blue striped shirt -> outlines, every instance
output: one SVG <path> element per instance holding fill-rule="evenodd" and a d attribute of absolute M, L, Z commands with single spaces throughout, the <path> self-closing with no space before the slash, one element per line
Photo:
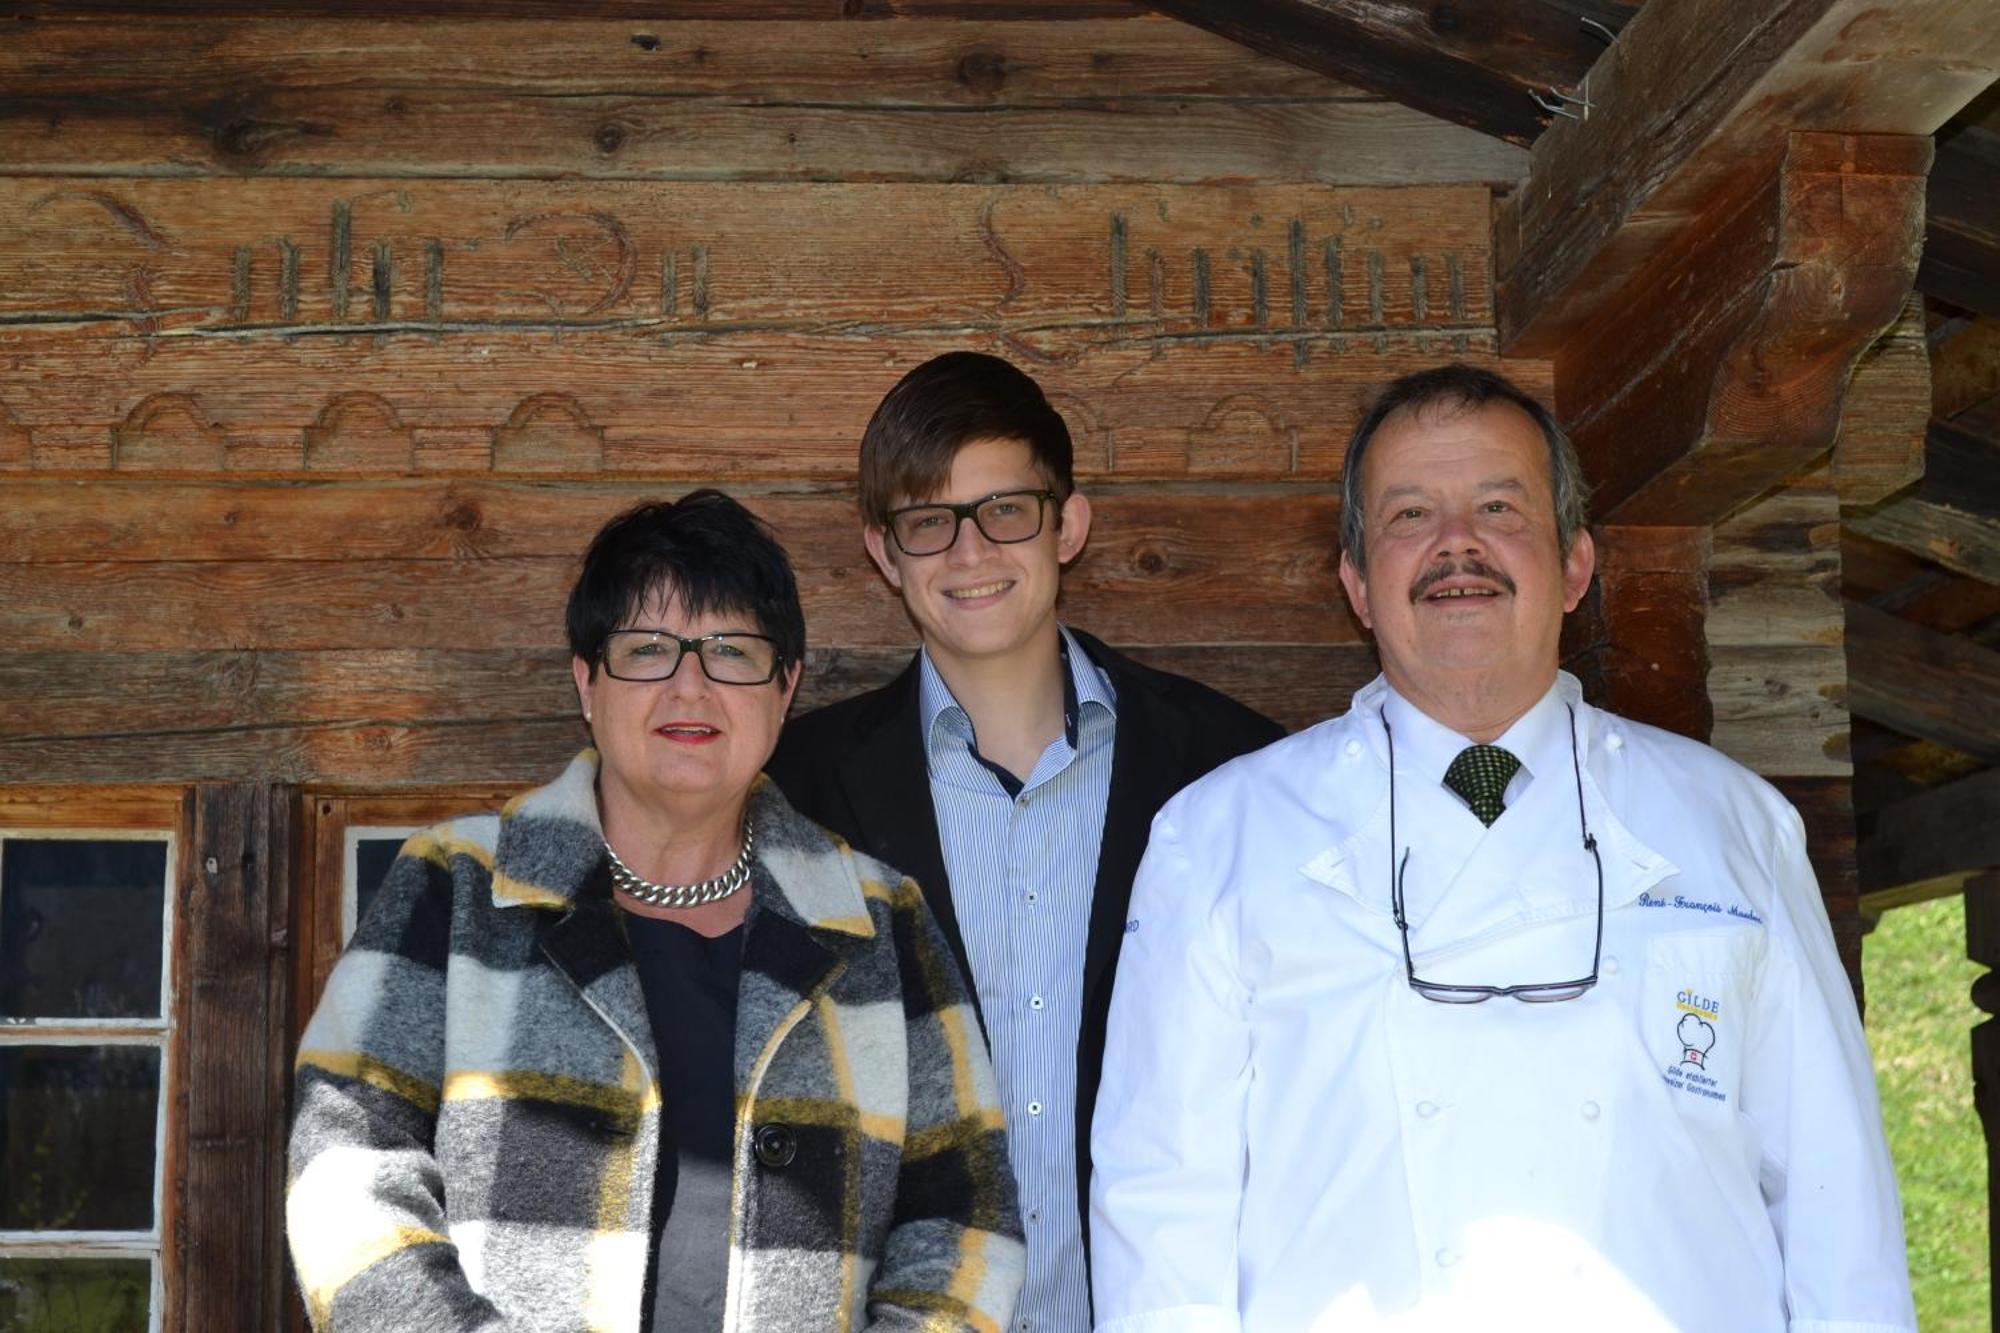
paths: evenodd
<path fill-rule="evenodd" d="M 1076 1181 L 1076 1068 L 1085 945 L 1111 776 L 1116 698 L 1103 674 L 1064 630 L 1065 730 L 1044 751 L 1016 793 L 977 752 L 970 720 L 925 652 L 921 661 L 921 709 L 930 781 L 945 865 L 992 1053 L 1028 1246 L 1027 1276 L 1012 1327 L 1018 1333 L 1084 1333 L 1091 1325 Z"/>

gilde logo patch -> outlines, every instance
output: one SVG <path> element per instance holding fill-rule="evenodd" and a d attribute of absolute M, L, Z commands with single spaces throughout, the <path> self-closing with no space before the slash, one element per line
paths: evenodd
<path fill-rule="evenodd" d="M 1676 994 L 1673 1015 L 1675 1039 L 1681 1051 L 1679 1060 L 1665 1067 L 1662 1076 L 1669 1087 L 1684 1093 L 1722 1103 L 1729 1101 L 1718 1080 L 1706 1073 L 1710 1057 L 1722 1038 L 1722 1007 L 1718 1000 L 1691 987 L 1682 989 Z"/>

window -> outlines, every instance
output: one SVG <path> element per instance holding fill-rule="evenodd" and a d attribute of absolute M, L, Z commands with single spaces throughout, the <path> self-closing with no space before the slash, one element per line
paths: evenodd
<path fill-rule="evenodd" d="M 177 792 L 121 801 L 116 793 L 96 793 L 71 808 L 0 800 L 0 1181 L 0 1327 L 15 1333 L 149 1333 L 160 1328 L 170 1276 L 161 1262 L 172 1202 L 166 1188 L 175 1057 L 174 950 Z"/>

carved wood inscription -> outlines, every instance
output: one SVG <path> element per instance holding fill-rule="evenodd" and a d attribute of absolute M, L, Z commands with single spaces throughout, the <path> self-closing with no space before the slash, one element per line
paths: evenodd
<path fill-rule="evenodd" d="M 22 178 L 0 182 L 0 469 L 405 475 L 659 473 L 712 477 L 844 477 L 867 414 L 888 384 L 923 357 L 960 346 L 993 350 L 1030 366 L 1071 419 L 1083 472 L 1094 476 L 1330 479 L 1367 387 L 1408 368 L 1452 357 L 1493 359 L 1486 190 L 1474 187 L 1376 190 L 1313 186 L 1177 187 L 603 184 L 261 180 L 111 181 Z M 1517 367 L 1537 389 L 1544 366 Z"/>

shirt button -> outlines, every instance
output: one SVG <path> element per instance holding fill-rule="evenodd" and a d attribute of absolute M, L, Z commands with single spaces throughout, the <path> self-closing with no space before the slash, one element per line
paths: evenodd
<path fill-rule="evenodd" d="M 1350 758 L 1358 757 L 1361 752 L 1361 743 L 1357 740 L 1351 739 L 1346 742 L 1344 749 L 1345 754 Z"/>
<path fill-rule="evenodd" d="M 1037 1209 L 1028 1212 L 1025 1219 L 1032 1224 L 1038 1224 L 1041 1220 L 1041 1212 Z"/>
<path fill-rule="evenodd" d="M 1026 892 L 1025 898 L 1028 903 L 1036 903 L 1039 899 L 1039 894 L 1035 891 L 1031 890 Z"/>
<path fill-rule="evenodd" d="M 1624 742 L 1622 734 L 1614 731 L 1609 734 L 1606 739 L 1607 748 L 1616 751 L 1622 749 Z"/>
<path fill-rule="evenodd" d="M 1029 1002 L 1031 1009 L 1039 1011 L 1045 1007 L 1045 998 L 1039 995 L 1033 995 Z"/>
<path fill-rule="evenodd" d="M 1456 1264 L 1459 1259 L 1458 1253 L 1450 1247 L 1444 1247 L 1436 1251 L 1434 1258 L 1437 1265 L 1442 1268 L 1447 1268 Z"/>
<path fill-rule="evenodd" d="M 1600 971 L 1604 976 L 1617 975 L 1619 968 L 1619 960 L 1614 956 L 1606 956 L 1601 960 Z"/>
<path fill-rule="evenodd" d="M 1582 1118 L 1587 1121 L 1596 1121 L 1602 1112 L 1599 1104 L 1592 1100 L 1585 1100 L 1579 1108 Z"/>
<path fill-rule="evenodd" d="M 1434 1102 L 1426 1100 L 1417 1103 L 1414 1109 L 1420 1118 L 1428 1119 L 1434 1117 L 1440 1109 Z"/>
<path fill-rule="evenodd" d="M 1026 1108 L 1030 1116 L 1038 1116 L 1042 1113 L 1043 1107 L 1042 1103 L 1037 1100 L 1032 1100 L 1027 1103 Z"/>

